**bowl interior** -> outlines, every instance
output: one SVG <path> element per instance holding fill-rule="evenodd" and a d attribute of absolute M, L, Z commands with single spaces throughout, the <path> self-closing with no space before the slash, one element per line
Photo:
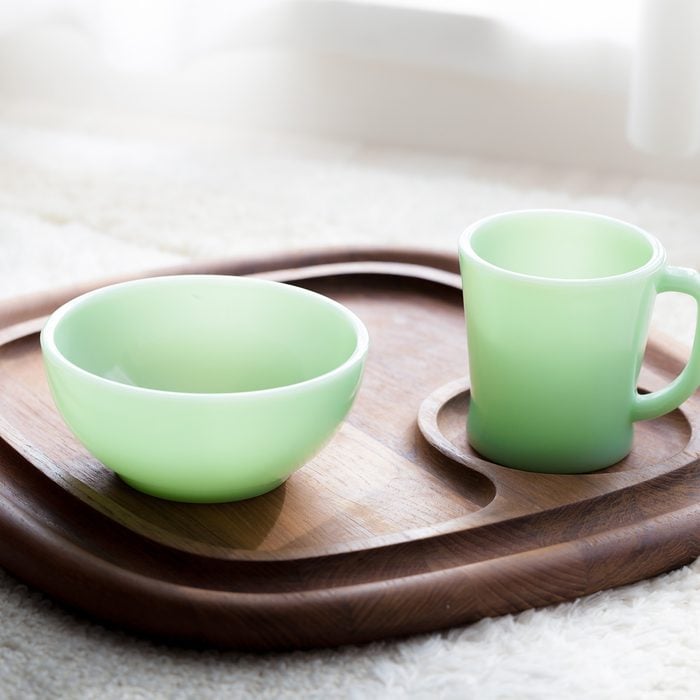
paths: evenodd
<path fill-rule="evenodd" d="M 357 329 L 349 312 L 324 297 L 288 285 L 237 278 L 196 276 L 188 278 L 164 278 L 115 286 L 84 297 L 68 308 L 55 327 L 54 339 L 57 350 L 70 362 L 95 375 L 130 385 L 175 392 L 214 393 L 255 391 L 299 383 L 329 372 L 350 358 L 358 344 Z"/>

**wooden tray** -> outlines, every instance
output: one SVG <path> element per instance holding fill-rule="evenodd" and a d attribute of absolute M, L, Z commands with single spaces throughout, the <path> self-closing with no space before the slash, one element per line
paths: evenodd
<path fill-rule="evenodd" d="M 468 406 L 466 347 L 459 278 L 454 257 L 410 251 L 350 250 L 230 263 L 192 265 L 167 272 L 253 273 L 300 284 L 335 298 L 355 311 L 370 328 L 371 346 L 363 387 L 353 411 L 329 447 L 274 492 L 248 501 L 217 506 L 168 503 L 133 491 L 93 459 L 76 443 L 54 410 L 42 370 L 37 331 L 43 321 L 26 319 L 44 314 L 82 289 L 23 299 L 4 307 L 0 318 L 0 474 L 0 563 L 13 573 L 64 602 L 106 621 L 171 640 L 253 649 L 325 646 L 438 629 L 508 612 L 554 603 L 647 577 L 686 563 L 700 554 L 700 392 L 669 416 L 636 425 L 634 450 L 626 460 L 603 472 L 577 476 L 533 474 L 506 469 L 482 460 L 468 448 L 463 426 Z M 652 390 L 668 382 L 684 363 L 684 351 L 656 337 L 648 348 L 640 385 Z"/>

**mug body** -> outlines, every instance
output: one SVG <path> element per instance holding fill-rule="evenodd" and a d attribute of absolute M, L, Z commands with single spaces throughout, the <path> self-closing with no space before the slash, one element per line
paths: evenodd
<path fill-rule="evenodd" d="M 606 217 L 588 213 L 550 210 L 534 210 L 497 215 L 480 221 L 466 229 L 459 242 L 468 338 L 471 396 L 468 418 L 468 440 L 479 453 L 495 463 L 527 470 L 562 473 L 580 473 L 604 468 L 623 458 L 631 449 L 633 431 L 632 410 L 657 283 L 664 267 L 665 253 L 658 241 L 637 227 Z"/>

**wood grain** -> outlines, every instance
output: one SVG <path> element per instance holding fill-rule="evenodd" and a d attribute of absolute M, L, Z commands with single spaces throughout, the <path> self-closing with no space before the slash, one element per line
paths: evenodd
<path fill-rule="evenodd" d="M 256 649 L 309 647 L 363 641 L 460 624 L 483 617 L 556 602 L 649 576 L 687 562 L 700 553 L 700 396 L 697 392 L 678 412 L 638 425 L 633 454 L 621 464 L 589 476 L 529 474 L 493 465 L 469 450 L 462 428 L 469 401 L 464 380 L 451 381 L 467 370 L 462 308 L 455 259 L 425 252 L 349 250 L 173 269 L 169 273 L 196 271 L 269 276 L 299 284 L 334 297 L 354 310 L 368 326 L 372 341 L 363 388 L 350 416 L 329 446 L 276 491 L 245 502 L 202 506 L 166 502 L 133 491 L 95 461 L 73 439 L 55 412 L 44 378 L 37 339 L 42 320 L 25 320 L 30 315 L 47 313 L 77 290 L 64 290 L 7 305 L 0 317 L 20 324 L 0 329 L 0 475 L 0 562 L 17 575 L 71 605 L 119 625 L 174 640 Z M 668 382 L 684 363 L 684 351 L 658 335 L 648 349 L 642 382 L 649 390 Z"/>

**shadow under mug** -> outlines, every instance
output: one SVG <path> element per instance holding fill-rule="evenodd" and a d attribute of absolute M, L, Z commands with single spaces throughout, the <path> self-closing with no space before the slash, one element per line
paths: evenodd
<path fill-rule="evenodd" d="M 666 254 L 660 242 L 640 228 L 609 217 L 584 212 L 553 210 L 528 210 L 495 215 L 474 223 L 460 236 L 459 249 L 468 338 L 471 396 L 467 430 L 469 442 L 483 456 L 502 465 L 526 470 L 556 473 L 581 473 L 605 468 L 625 457 L 631 451 L 634 421 L 655 418 L 676 408 L 700 386 L 700 322 L 688 364 L 674 381 L 660 391 L 643 395 L 636 388 L 656 293 L 671 291 L 687 293 L 700 302 L 700 274 L 692 270 L 666 266 Z"/>

